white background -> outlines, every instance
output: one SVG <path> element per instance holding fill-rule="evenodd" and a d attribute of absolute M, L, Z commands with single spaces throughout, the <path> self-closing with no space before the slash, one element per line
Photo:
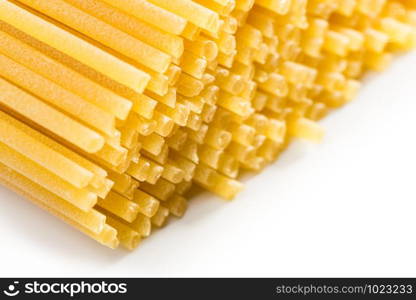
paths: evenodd
<path fill-rule="evenodd" d="M 328 134 L 322 144 L 314 145 L 299 141 L 293 144 L 274 165 L 269 167 L 261 174 L 246 181 L 246 190 L 232 202 L 225 202 L 207 194 L 192 201 L 188 213 L 183 219 L 170 222 L 169 226 L 151 236 L 135 252 L 113 251 L 103 247 L 4 188 L 0 188 L 0 276 L 264 276 L 416 276 L 416 175 L 416 136 L 415 132 L 416 94 L 416 54 L 411 54 L 397 59 L 388 71 L 380 75 L 368 77 L 357 99 L 343 108 L 333 113 L 322 122 Z"/>

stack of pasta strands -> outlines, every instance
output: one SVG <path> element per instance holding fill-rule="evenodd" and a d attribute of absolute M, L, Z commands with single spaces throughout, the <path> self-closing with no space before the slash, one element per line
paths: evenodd
<path fill-rule="evenodd" d="M 416 2 L 404 0 L 130 0 L 0 0 L 0 181 L 106 246 L 114 248 L 120 244 L 131 250 L 156 227 L 164 226 L 170 215 L 181 217 L 187 208 L 187 192 L 194 183 L 227 199 L 233 198 L 243 187 L 237 178 L 242 170 L 258 171 L 275 159 L 294 136 L 319 141 L 324 133 L 316 122 L 331 110 L 350 101 L 359 87 L 359 79 L 366 70 L 384 70 L 395 51 L 407 50 L 416 44 Z"/>

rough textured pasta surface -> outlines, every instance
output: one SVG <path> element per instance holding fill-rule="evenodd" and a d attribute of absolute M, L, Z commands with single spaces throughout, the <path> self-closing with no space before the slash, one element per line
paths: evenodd
<path fill-rule="evenodd" d="M 320 141 L 324 132 L 317 122 L 329 112 L 353 99 L 360 85 L 360 79 L 366 71 L 381 71 L 387 67 L 394 53 L 407 50 L 416 45 L 416 0 L 81 0 L 0 0 L 0 182 L 22 195 L 104 245 L 115 249 L 120 245 L 132 250 L 157 227 L 165 226 L 170 216 L 181 217 L 187 209 L 189 189 L 196 185 L 227 199 L 232 199 L 243 188 L 238 178 L 241 171 L 259 171 L 276 159 L 294 137 Z"/>

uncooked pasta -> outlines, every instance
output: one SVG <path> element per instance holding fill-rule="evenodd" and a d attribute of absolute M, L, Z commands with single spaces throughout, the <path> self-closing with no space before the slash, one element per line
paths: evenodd
<path fill-rule="evenodd" d="M 395 53 L 411 49 L 416 43 L 416 2 L 408 0 L 237 0 L 0 0 L 0 182 L 105 246 L 133 249 L 151 234 L 152 229 L 164 226 L 171 217 L 183 217 L 192 194 L 203 188 L 225 199 L 233 199 L 243 187 L 238 177 L 243 170 L 257 172 L 274 161 L 295 137 L 317 142 L 323 140 L 324 132 L 318 121 L 331 111 L 351 101 L 358 91 L 363 73 L 387 69 Z"/>

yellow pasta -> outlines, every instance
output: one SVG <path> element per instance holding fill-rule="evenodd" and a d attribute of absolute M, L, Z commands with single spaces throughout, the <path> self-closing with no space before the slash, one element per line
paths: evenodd
<path fill-rule="evenodd" d="M 121 1 L 115 2 L 111 0 L 102 0 L 110 5 L 114 6 L 125 12 L 134 16 L 159 28 L 167 32 L 174 34 L 180 34 L 184 31 L 187 21 L 183 18 L 150 3 L 150 2 L 143 0 L 133 0 Z"/>
<path fill-rule="evenodd" d="M 146 183 L 141 184 L 141 189 L 146 192 L 158 199 L 164 201 L 166 201 L 174 192 L 175 188 L 174 184 L 171 183 L 161 178 L 153 185 Z"/>
<path fill-rule="evenodd" d="M 215 33 L 219 28 L 219 19 L 217 14 L 206 8 L 191 1 L 183 0 L 173 0 L 169 1 L 159 0 L 150 0 L 148 1 L 166 9 L 173 12 L 178 15 L 186 19 L 190 22 L 201 28 Z"/>
<path fill-rule="evenodd" d="M 178 195 L 174 195 L 168 199 L 166 203 L 166 207 L 168 208 L 170 213 L 177 217 L 182 217 L 184 214 L 187 208 L 187 199 L 182 196 Z"/>
<path fill-rule="evenodd" d="M 136 0 L 117 1 L 102 0 L 0 0 L 0 182 L 104 245 L 115 249 L 119 244 L 131 250 L 151 234 L 153 227 L 163 227 L 171 217 L 183 217 L 195 184 L 226 199 L 231 199 L 243 188 L 238 178 L 242 171 L 259 171 L 276 159 L 295 137 L 318 142 L 322 140 L 324 131 L 317 122 L 332 110 L 349 102 L 354 98 L 361 84 L 359 80 L 367 70 L 384 70 L 390 63 L 395 52 L 407 50 L 416 45 L 416 7 L 411 1 L 397 0 Z"/>
<path fill-rule="evenodd" d="M 128 100 L 117 95 L 53 60 L 41 53 L 1 31 L 0 32 L 0 51 L 5 55 L 18 62 L 63 87 L 69 90 L 110 113 L 121 119 L 125 119 L 132 105 Z"/>
<path fill-rule="evenodd" d="M 23 3 L 53 18 L 101 43 L 106 46 L 111 48 L 141 64 L 155 71 L 162 73 L 166 70 L 170 63 L 170 57 L 137 39 L 134 39 L 129 35 L 86 13 L 70 5 L 62 0 L 52 0 L 47 2 L 36 0 L 22 0 Z"/>
<path fill-rule="evenodd" d="M 120 244 L 124 247 L 129 250 L 136 248 L 141 241 L 141 237 L 139 233 L 135 231 L 131 228 L 115 218 L 111 216 L 107 217 L 107 223 L 111 226 L 117 230 L 117 237 L 120 242 Z"/>
<path fill-rule="evenodd" d="M 154 216 L 156 213 L 159 207 L 159 201 L 155 199 L 155 198 L 144 192 L 138 189 L 134 193 L 134 199 L 133 197 L 134 202 L 138 204 L 140 212 L 145 216 L 150 218 Z"/>
<path fill-rule="evenodd" d="M 49 190 L 83 210 L 86 211 L 94 206 L 97 200 L 97 195 L 88 191 L 85 189 L 80 189 L 73 186 L 27 158 L 12 149 L 1 142 L 0 147 L 2 154 L 0 162 L 19 173 L 29 178 L 36 183 Z"/>
<path fill-rule="evenodd" d="M 26 89 L 40 98 L 65 111 L 73 117 L 78 119 L 87 125 L 96 129 L 107 135 L 112 136 L 115 134 L 115 120 L 113 116 L 99 108 L 91 104 L 78 96 L 71 93 L 62 88 L 58 85 L 40 76 L 36 73 L 25 67 L 16 63 L 5 56 L 0 55 L 0 63 L 3 67 L 0 72 L 1 76 L 19 86 Z"/>
<path fill-rule="evenodd" d="M 8 123 L 7 118 L 4 118 L 4 114 L 0 112 L 0 141 L 37 163 L 68 182 L 69 183 L 79 188 L 83 188 L 92 182 L 93 175 L 91 172 L 83 168 L 59 153 L 49 148 L 29 135 Z"/>
<path fill-rule="evenodd" d="M 38 99 L 34 97 L 6 81 L 0 78 L 0 85 L 2 92 L 0 96 L 0 103 L 9 109 L 14 111 L 29 119 L 34 120 L 43 127 L 58 135 L 88 152 L 98 152 L 104 145 L 104 138 L 99 134 L 77 122 L 51 107 L 42 102 Z"/>
<path fill-rule="evenodd" d="M 0 15 L 1 19 L 21 30 L 54 47 L 69 55 L 74 56 L 82 62 L 102 72 L 111 78 L 122 83 L 131 88 L 138 91 L 143 91 L 149 80 L 149 76 L 143 72 L 123 62 L 101 50 L 67 32 L 16 6 L 7 1 L 3 0 L 0 3 Z"/>
<path fill-rule="evenodd" d="M 183 39 L 175 35 L 156 28 L 131 16 L 130 14 L 124 13 L 118 10 L 112 9 L 112 6 L 98 0 L 68 0 L 68 2 L 75 6 L 115 27 L 156 48 L 174 57 L 180 57 L 183 53 L 184 50 Z"/>
<path fill-rule="evenodd" d="M 137 162 L 132 162 L 128 168 L 127 171 L 128 174 L 132 176 L 139 181 L 143 181 L 147 179 L 150 167 L 150 164 L 142 159 L 141 159 Z"/>
<path fill-rule="evenodd" d="M 161 206 L 157 212 L 151 219 L 152 224 L 158 227 L 162 227 L 165 223 L 169 214 L 169 209 L 165 207 Z"/>
<path fill-rule="evenodd" d="M 143 215 L 139 214 L 134 222 L 133 222 L 129 224 L 131 228 L 140 234 L 142 238 L 148 237 L 151 233 L 152 226 L 150 218 Z"/>
<path fill-rule="evenodd" d="M 58 211 L 62 214 L 93 232 L 98 233 L 102 231 L 105 224 L 105 216 L 94 210 L 90 210 L 87 212 L 81 210 L 43 188 L 39 185 L 31 181 L 27 178 L 1 164 L 0 165 L 0 180 L 6 182 L 11 185 L 20 193 L 23 193 L 32 200 L 36 202 L 40 202 L 44 205 Z"/>
<path fill-rule="evenodd" d="M 111 192 L 103 199 L 99 199 L 97 203 L 98 206 L 110 212 L 124 220 L 128 222 L 133 222 L 139 212 L 139 206 L 135 203 L 116 193 Z"/>
<path fill-rule="evenodd" d="M 141 157 L 142 161 L 148 164 L 149 164 L 149 169 L 146 180 L 145 181 L 152 184 L 155 184 L 162 175 L 163 171 L 164 171 L 164 167 L 161 166 L 155 162 L 150 159 L 149 159 L 145 157 Z"/>

